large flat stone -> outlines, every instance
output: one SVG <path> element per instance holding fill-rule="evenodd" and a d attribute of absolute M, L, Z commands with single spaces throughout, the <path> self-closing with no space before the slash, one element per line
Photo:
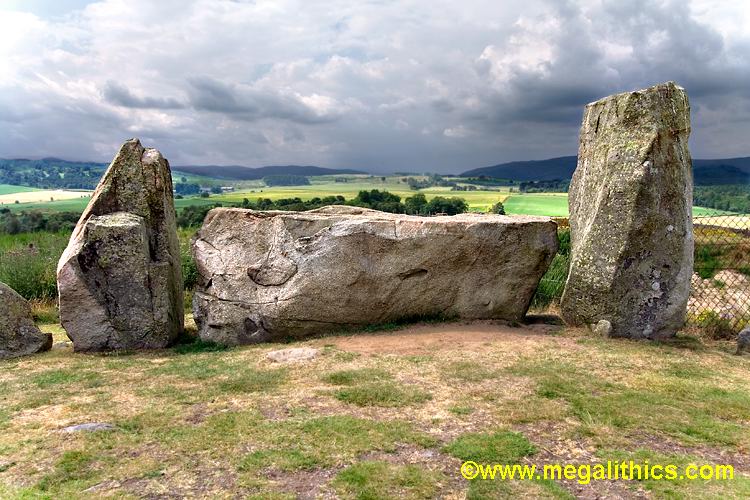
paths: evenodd
<path fill-rule="evenodd" d="M 194 313 L 201 338 L 229 345 L 246 344 L 290 337 L 298 337 L 418 317 L 446 317 L 522 320 L 540 279 L 557 250 L 556 224 L 548 218 L 467 214 L 450 217 L 422 217 L 398 215 L 364 209 L 338 206 L 307 212 L 260 212 L 238 209 L 212 209 L 192 244 L 199 275 L 199 285 L 194 298 Z"/>

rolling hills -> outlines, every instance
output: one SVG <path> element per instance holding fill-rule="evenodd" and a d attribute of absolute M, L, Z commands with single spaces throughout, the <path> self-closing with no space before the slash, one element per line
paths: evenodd
<path fill-rule="evenodd" d="M 462 173 L 461 177 L 474 177 L 483 176 L 520 181 L 570 179 L 576 167 L 577 156 L 566 156 L 543 160 L 531 161 L 517 161 L 469 170 Z M 742 157 L 726 159 L 693 159 L 695 185 L 743 184 L 750 183 L 750 157 Z"/>
<path fill-rule="evenodd" d="M 174 166 L 173 170 L 199 175 L 208 176 L 219 179 L 234 180 L 256 180 L 268 176 L 281 175 L 313 176 L 355 174 L 366 174 L 366 172 L 350 169 L 333 169 L 314 166 L 306 166 L 288 165 L 286 166 L 266 166 L 257 168 L 242 166 Z"/>

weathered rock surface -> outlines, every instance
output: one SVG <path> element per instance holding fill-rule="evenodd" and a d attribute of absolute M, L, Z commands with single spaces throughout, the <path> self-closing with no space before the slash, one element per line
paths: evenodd
<path fill-rule="evenodd" d="M 104 175 L 74 231 L 69 244 L 59 262 L 57 271 L 61 322 L 77 351 L 92 351 L 157 348 L 168 346 L 183 329 L 183 286 L 169 163 L 156 149 L 143 149 L 138 139 L 131 139 L 123 145 Z"/>
<path fill-rule="evenodd" d="M 750 352 L 750 326 L 743 329 L 738 335 L 737 342 L 737 349 L 736 354 L 740 355 L 745 352 Z"/>
<path fill-rule="evenodd" d="M 337 206 L 306 212 L 260 212 L 238 209 L 212 209 L 192 244 L 200 282 L 194 300 L 194 313 L 201 339 L 232 345 L 309 335 L 421 316 L 522 320 L 540 279 L 557 249 L 556 224 L 547 218 L 467 214 L 450 217 L 419 217 L 392 214 L 358 208 Z"/>
<path fill-rule="evenodd" d="M 293 348 L 271 351 L 266 354 L 266 358 L 271 361 L 279 363 L 292 363 L 308 361 L 313 359 L 318 356 L 319 351 L 318 349 L 306 347 L 300 348 Z"/>
<path fill-rule="evenodd" d="M 86 432 L 107 431 L 111 431 L 117 429 L 114 425 L 107 423 L 103 423 L 93 422 L 91 423 L 86 423 L 74 425 L 63 428 L 61 432 L 69 433 Z"/>
<path fill-rule="evenodd" d="M 684 322 L 693 264 L 692 205 L 692 176 L 688 140 L 690 129 L 689 103 L 685 90 L 670 82 L 639 91 L 614 95 L 592 103 L 586 107 L 581 129 L 578 163 L 570 188 L 571 266 L 561 305 L 563 319 L 573 325 L 594 325 L 605 319 L 611 323 L 610 336 L 637 338 L 662 338 L 674 335 Z"/>
<path fill-rule="evenodd" d="M 52 345 L 52 334 L 41 332 L 34 323 L 30 306 L 26 300 L 12 289 L 3 283 L 0 283 L 0 359 L 19 357 L 49 350 Z"/>

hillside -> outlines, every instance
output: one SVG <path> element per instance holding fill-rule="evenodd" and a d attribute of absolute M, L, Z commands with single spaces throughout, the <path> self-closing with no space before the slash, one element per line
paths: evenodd
<path fill-rule="evenodd" d="M 460 177 L 474 177 L 483 176 L 515 180 L 519 181 L 540 180 L 570 179 L 576 167 L 577 156 L 566 156 L 542 160 L 520 161 L 516 161 L 485 167 L 469 170 L 462 173 Z"/>
<path fill-rule="evenodd" d="M 366 174 L 366 172 L 349 169 L 334 169 L 312 166 L 304 166 L 288 165 L 286 166 L 267 166 L 255 168 L 242 166 L 185 166 L 173 167 L 177 170 L 198 175 L 203 175 L 221 179 L 234 180 L 257 180 L 267 176 L 278 175 L 314 176 L 329 175 L 358 174 Z"/>
<path fill-rule="evenodd" d="M 37 160 L 23 159 L 0 159 L 0 184 L 5 184 L 46 189 L 94 189 L 104 171 L 108 167 L 108 163 L 70 161 L 56 158 L 45 158 Z M 267 176 L 282 175 L 313 176 L 349 174 L 365 174 L 365 172 L 349 169 L 331 169 L 313 166 L 268 166 L 256 168 L 241 166 L 207 166 L 172 166 L 173 178 L 187 177 L 189 182 L 200 183 L 213 180 L 257 180 Z"/>
<path fill-rule="evenodd" d="M 483 176 L 521 181 L 538 180 L 571 179 L 576 166 L 576 156 L 566 156 L 543 160 L 533 161 L 517 161 L 469 170 L 461 174 L 462 177 L 470 177 Z M 750 157 L 740 157 L 742 158 L 719 159 L 693 159 L 695 185 L 741 184 L 750 183 Z"/>

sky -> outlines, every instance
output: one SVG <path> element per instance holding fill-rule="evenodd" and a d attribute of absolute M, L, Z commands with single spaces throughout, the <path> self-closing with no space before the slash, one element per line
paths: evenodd
<path fill-rule="evenodd" d="M 314 165 L 382 172 L 407 171 L 453 173 L 507 161 L 540 159 L 576 154 L 583 106 L 597 98 L 673 80 L 687 89 L 692 109 L 691 151 L 695 158 L 750 157 L 750 3 L 745 0 L 580 0 L 475 1 L 471 0 L 312 0 L 108 0 L 93 2 L 78 0 L 0 0 L 0 158 L 56 157 L 74 160 L 110 161 L 123 141 L 136 136 L 148 147 L 158 147 L 173 165 Z"/>

